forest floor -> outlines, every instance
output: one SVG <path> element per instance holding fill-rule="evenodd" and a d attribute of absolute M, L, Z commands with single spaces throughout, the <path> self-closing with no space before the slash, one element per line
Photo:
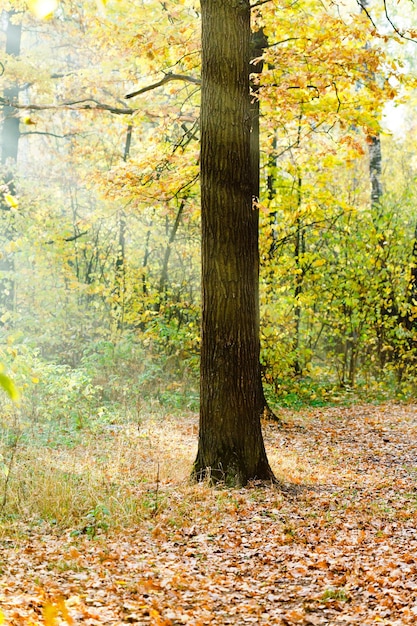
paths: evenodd
<path fill-rule="evenodd" d="M 153 499 L 147 515 L 130 528 L 101 524 L 97 511 L 78 532 L 44 523 L 34 524 L 19 522 L 4 527 L 0 535 L 0 623 L 26 626 L 80 624 L 88 625 L 149 624 L 160 626 L 249 624 L 310 625 L 416 624 L 417 618 L 417 406 L 386 404 L 309 410 L 284 413 L 284 427 L 270 423 L 263 425 L 269 460 L 281 484 L 277 486 L 254 484 L 245 489 L 211 489 L 206 485 L 190 485 L 186 479 L 196 451 L 197 417 L 168 418 L 151 432 L 158 474 L 146 488 Z M 138 438 L 133 446 L 143 446 L 143 439 Z"/>

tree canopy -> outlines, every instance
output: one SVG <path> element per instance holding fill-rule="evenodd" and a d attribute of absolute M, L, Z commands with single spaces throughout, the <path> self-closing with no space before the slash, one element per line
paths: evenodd
<path fill-rule="evenodd" d="M 3 3 L 2 43 L 6 51 L 9 24 L 21 28 L 20 52 L 5 52 L 1 68 L 3 125 L 11 118 L 18 121 L 18 161 L 4 157 L 2 214 L 3 262 L 2 328 L 3 360 L 13 365 L 8 351 L 38 350 L 42 357 L 75 366 L 108 346 L 130 341 L 148 355 L 160 391 L 171 385 L 196 397 L 200 317 L 200 220 L 199 165 L 201 64 L 200 6 L 193 1 L 119 2 Z M 415 85 L 411 62 L 414 56 L 413 8 L 409 6 L 406 22 L 396 7 L 385 4 L 325 4 L 311 0 L 288 3 L 275 0 L 251 6 L 251 31 L 262 34 L 262 73 L 252 73 L 253 98 L 260 104 L 260 363 L 266 394 L 272 403 L 323 402 L 347 388 L 374 394 L 394 387 L 399 395 L 411 392 L 414 367 L 414 165 L 409 137 L 414 123 L 411 106 Z M 377 205 L 371 201 L 369 147 L 376 136 L 382 144 L 381 196 Z M 383 120 L 388 109 L 392 120 L 396 111 L 404 111 L 405 132 L 392 136 Z"/>

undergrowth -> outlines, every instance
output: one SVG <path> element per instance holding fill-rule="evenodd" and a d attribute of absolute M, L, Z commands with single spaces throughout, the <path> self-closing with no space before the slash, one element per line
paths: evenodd
<path fill-rule="evenodd" d="M 95 534 L 111 527 L 130 527 L 164 509 L 167 491 L 171 484 L 187 486 L 190 469 L 189 448 L 183 444 L 183 435 L 177 428 L 178 417 L 165 417 L 160 413 L 148 413 L 140 423 L 100 425 L 99 429 L 89 428 L 72 432 L 74 441 L 70 442 L 70 434 L 67 429 L 64 434 L 54 432 L 54 441 L 45 446 L 44 432 L 31 428 L 31 438 L 25 430 L 25 425 L 15 423 L 16 432 L 4 427 L 0 439 L 0 517 L 6 526 L 16 520 L 22 520 L 35 525 L 45 523 L 72 529 L 75 533 Z"/>
<path fill-rule="evenodd" d="M 373 378 L 359 379 L 354 386 L 342 385 L 322 371 L 321 375 L 293 377 L 275 381 L 273 391 L 266 386 L 266 395 L 271 407 L 280 408 L 280 407 L 298 410 L 309 407 L 346 406 L 362 403 L 371 403 L 378 404 L 392 400 L 407 402 L 414 399 L 417 395 L 417 390 L 415 379 L 408 379 L 398 383 L 395 376 L 388 374 L 382 379 Z"/>
<path fill-rule="evenodd" d="M 190 485 L 189 476 L 197 444 L 197 419 L 198 399 L 196 363 L 190 358 L 187 362 L 172 354 L 169 361 L 146 356 L 139 347 L 127 342 L 116 347 L 107 341 L 86 352 L 78 368 L 60 363 L 47 362 L 38 354 L 23 347 L 0 356 L 4 362 L 9 355 L 8 364 L 21 391 L 21 405 L 14 404 L 5 394 L 1 394 L 0 435 L 0 520 L 4 529 L 21 520 L 34 525 L 47 524 L 94 536 L 115 527 L 127 528 L 165 512 L 172 520 L 172 526 L 183 523 L 190 503 L 196 496 L 195 486 Z M 406 400 L 414 393 L 412 385 L 396 388 L 391 382 L 361 381 L 355 389 L 341 388 L 334 381 L 300 377 L 276 382 L 274 395 L 267 396 L 271 406 L 278 414 L 282 409 L 299 410 L 308 407 L 353 404 L 366 401 L 377 403 L 395 397 Z"/>
<path fill-rule="evenodd" d="M 127 528 L 164 507 L 164 489 L 171 481 L 188 483 L 190 468 L 181 435 L 177 433 L 175 424 L 196 409 L 198 399 L 189 365 L 172 359 L 169 365 L 155 358 L 146 358 L 136 345 L 128 344 L 116 347 L 108 342 L 102 342 L 95 351 L 86 353 L 78 369 L 65 364 L 48 362 L 23 346 L 1 355 L 4 361 L 10 356 L 8 364 L 21 391 L 21 404 L 15 405 L 4 393 L 0 397 L 0 518 L 7 525 L 16 520 L 24 520 L 36 524 L 48 523 L 82 533 L 93 534 L 118 525 Z"/>

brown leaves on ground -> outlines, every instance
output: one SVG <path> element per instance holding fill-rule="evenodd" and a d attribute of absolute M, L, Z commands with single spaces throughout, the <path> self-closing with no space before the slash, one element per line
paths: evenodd
<path fill-rule="evenodd" d="M 333 624 L 415 624 L 417 619 L 417 539 L 416 522 L 417 500 L 417 407 L 388 405 L 381 407 L 332 408 L 286 416 L 286 427 L 265 424 L 265 436 L 271 465 L 282 482 L 280 487 L 256 484 L 245 490 L 210 489 L 205 485 L 161 485 L 161 506 L 133 529 L 97 535 L 94 539 L 29 526 L 1 540 L 0 622 L 11 625 L 152 624 L 157 626 L 249 624 L 310 625 Z M 180 422 L 178 428 L 190 442 L 190 466 L 196 441 L 189 423 Z"/>

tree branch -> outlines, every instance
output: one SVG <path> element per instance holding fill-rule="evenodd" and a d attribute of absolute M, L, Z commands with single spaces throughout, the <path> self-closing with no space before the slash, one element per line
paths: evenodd
<path fill-rule="evenodd" d="M 44 135 L 53 137 L 58 138 L 63 138 L 72 137 L 76 135 L 76 133 L 70 133 L 62 135 L 59 135 L 54 133 L 43 131 L 29 131 L 25 132 L 21 132 L 20 134 L 21 138 L 22 136 L 33 135 Z"/>
<path fill-rule="evenodd" d="M 90 98 L 78 101 L 70 102 L 65 102 L 61 104 L 43 104 L 39 105 L 35 104 L 23 104 L 0 97 L 0 106 L 7 106 L 22 110 L 35 110 L 39 111 L 48 110 L 77 110 L 100 111 L 107 111 L 114 114 L 121 115 L 131 115 L 136 113 L 137 109 L 126 108 L 120 108 L 105 104 Z"/>
<path fill-rule="evenodd" d="M 142 94 L 146 92 L 157 88 L 173 80 L 178 81 L 182 81 L 189 82 L 195 84 L 201 84 L 201 79 L 190 76 L 179 74 L 167 73 L 161 80 L 157 82 L 142 88 L 134 92 L 130 93 L 125 96 L 125 99 L 129 99 L 137 96 Z"/>
<path fill-rule="evenodd" d="M 265 48 L 270 48 L 286 43 L 290 41 L 303 39 L 307 41 L 311 41 L 311 39 L 307 37 L 289 37 L 285 39 L 271 44 L 266 45 Z"/>
<path fill-rule="evenodd" d="M 360 8 L 366 15 L 375 29 L 376 31 L 377 29 L 377 27 L 370 14 L 365 4 L 362 0 L 357 0 L 357 4 L 358 4 Z"/>
<path fill-rule="evenodd" d="M 250 9 L 252 9 L 265 4 L 271 1 L 272 0 L 259 0 L 253 4 L 250 5 Z"/>
<path fill-rule="evenodd" d="M 395 25 L 389 16 L 387 7 L 386 0 L 383 0 L 384 8 L 385 15 L 387 20 L 393 29 L 395 33 L 404 39 L 410 41 L 414 43 L 417 43 L 416 39 L 407 36 L 403 33 L 399 31 L 399 30 Z"/>
<path fill-rule="evenodd" d="M 399 30 L 392 20 L 388 13 L 388 10 L 386 0 L 383 0 L 383 3 L 385 16 L 388 22 L 393 29 L 396 34 L 403 39 L 410 41 L 417 44 L 417 40 L 415 38 L 409 37 Z M 366 2 L 363 0 L 356 0 L 358 5 L 361 9 L 366 15 L 370 21 L 376 32 L 377 31 L 377 27 L 370 14 L 366 6 Z"/>
<path fill-rule="evenodd" d="M 335 81 L 332 82 L 334 83 L 332 83 L 334 87 L 335 93 L 338 103 L 338 107 L 336 113 L 339 113 L 341 106 L 341 101 L 340 99 L 338 90 L 337 85 Z"/>
<path fill-rule="evenodd" d="M 88 233 L 88 231 L 84 231 L 71 236 L 66 238 L 62 238 L 61 241 L 68 242 L 72 242 Z M 45 242 L 45 245 L 50 245 L 55 244 L 57 240 L 50 240 Z"/>

